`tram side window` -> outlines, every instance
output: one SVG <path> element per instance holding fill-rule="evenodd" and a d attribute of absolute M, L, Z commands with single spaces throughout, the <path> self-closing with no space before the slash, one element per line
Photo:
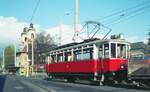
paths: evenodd
<path fill-rule="evenodd" d="M 111 58 L 116 58 L 116 44 L 115 43 L 111 43 Z"/>
<path fill-rule="evenodd" d="M 99 50 L 98 54 L 99 58 L 102 58 L 103 56 L 103 50 L 101 45 L 99 48 Z"/>
<path fill-rule="evenodd" d="M 57 60 L 58 62 L 62 62 L 63 60 L 63 54 L 58 54 L 57 56 Z"/>
<path fill-rule="evenodd" d="M 81 50 L 77 50 L 79 51 L 75 51 L 74 54 L 74 60 L 81 60 Z"/>
<path fill-rule="evenodd" d="M 109 44 L 104 44 L 104 58 L 109 58 Z"/>
<path fill-rule="evenodd" d="M 56 57 L 57 56 L 53 55 L 51 57 L 51 63 L 55 63 L 56 61 Z"/>
<path fill-rule="evenodd" d="M 93 57 L 92 53 L 93 55 L 93 50 L 91 49 L 87 49 L 83 50 L 83 60 L 92 59 Z"/>
<path fill-rule="evenodd" d="M 47 56 L 47 63 L 52 63 L 52 57 L 51 56 Z"/>
<path fill-rule="evenodd" d="M 117 44 L 117 57 L 120 58 L 126 58 L 126 45 L 124 44 Z"/>
<path fill-rule="evenodd" d="M 71 61 L 72 59 L 71 52 L 66 52 L 64 56 L 64 60 L 67 61 Z"/>

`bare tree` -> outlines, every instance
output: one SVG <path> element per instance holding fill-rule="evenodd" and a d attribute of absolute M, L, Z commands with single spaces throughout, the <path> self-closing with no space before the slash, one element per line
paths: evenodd
<path fill-rule="evenodd" d="M 47 34 L 44 32 L 41 33 L 37 34 L 37 37 L 34 43 L 35 43 L 35 51 L 34 49 L 35 53 L 34 51 L 35 55 L 35 64 L 44 64 L 45 63 L 45 59 L 46 53 L 47 53 L 54 48 L 58 46 L 55 44 L 53 38 L 49 35 L 51 34 Z"/>

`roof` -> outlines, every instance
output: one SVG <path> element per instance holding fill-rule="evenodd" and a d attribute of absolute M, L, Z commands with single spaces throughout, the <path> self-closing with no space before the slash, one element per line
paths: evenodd
<path fill-rule="evenodd" d="M 103 40 L 95 38 L 92 39 L 87 39 L 82 42 L 78 43 L 71 43 L 60 46 L 55 48 L 50 51 L 52 52 L 56 52 L 57 51 L 69 49 L 83 46 L 91 45 L 96 43 L 97 44 L 101 44 L 109 42 L 118 42 L 123 43 L 121 42 L 125 43 L 123 42 L 130 43 L 123 39 L 105 39 Z"/>
<path fill-rule="evenodd" d="M 17 52 L 16 55 L 19 55 L 23 53 L 27 53 L 25 52 L 21 51 L 23 52 Z"/>

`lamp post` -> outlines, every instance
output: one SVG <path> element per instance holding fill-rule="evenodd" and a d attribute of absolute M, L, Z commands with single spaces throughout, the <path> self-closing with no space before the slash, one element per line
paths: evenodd
<path fill-rule="evenodd" d="M 15 67 L 18 67 L 16 60 L 16 44 L 14 44 L 14 61 Z"/>
<path fill-rule="evenodd" d="M 34 66 L 34 36 L 32 34 L 31 38 L 32 42 L 32 74 L 33 76 Z"/>
<path fill-rule="evenodd" d="M 61 44 L 62 36 L 61 38 L 62 34 L 62 25 L 60 25 L 64 22 L 63 21 L 62 19 L 66 16 L 69 16 L 70 14 L 70 12 L 68 10 L 67 13 L 66 11 L 64 15 L 63 13 L 63 17 L 60 17 L 60 21 L 59 32 L 58 41 L 59 41 L 58 45 L 60 46 Z"/>
<path fill-rule="evenodd" d="M 5 67 L 5 48 L 3 51 L 3 62 L 2 67 L 4 73 Z"/>
<path fill-rule="evenodd" d="M 28 37 L 26 42 L 26 44 L 25 42 L 27 49 L 26 47 L 27 56 L 27 60 L 26 64 L 27 70 L 26 77 L 29 77 L 29 58 L 28 53 L 29 55 L 28 44 Z"/>

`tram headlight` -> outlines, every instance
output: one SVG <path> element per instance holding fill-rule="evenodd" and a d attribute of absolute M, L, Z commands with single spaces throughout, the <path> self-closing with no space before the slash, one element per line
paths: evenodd
<path fill-rule="evenodd" d="M 121 64 L 120 67 L 122 69 L 126 68 L 125 67 L 125 64 Z"/>

